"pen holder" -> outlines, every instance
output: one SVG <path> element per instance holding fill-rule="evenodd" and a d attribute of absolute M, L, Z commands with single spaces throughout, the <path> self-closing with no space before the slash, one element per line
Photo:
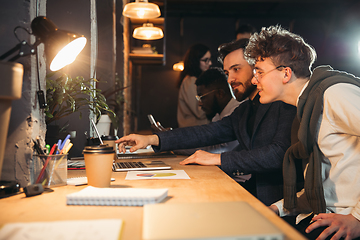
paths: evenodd
<path fill-rule="evenodd" d="M 30 169 L 31 173 L 31 184 L 37 183 L 41 183 L 45 188 L 49 188 L 53 187 L 62 186 L 67 184 L 67 164 L 68 154 L 57 154 L 53 155 L 34 155 L 32 165 Z"/>

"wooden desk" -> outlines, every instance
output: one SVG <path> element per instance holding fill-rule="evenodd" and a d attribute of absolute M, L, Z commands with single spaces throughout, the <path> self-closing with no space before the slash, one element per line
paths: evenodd
<path fill-rule="evenodd" d="M 277 216 L 258 200 L 249 193 L 216 166 L 209 166 L 189 165 L 185 166 L 179 165 L 179 161 L 184 157 L 161 159 L 171 165 L 173 169 L 184 169 L 191 179 L 187 180 L 125 180 L 126 173 L 114 172 L 112 176 L 116 179 L 112 184 L 112 187 L 164 188 L 168 188 L 168 198 L 164 201 L 173 203 L 184 202 L 200 202 L 223 201 L 246 201 L 248 202 L 277 226 L 285 233 L 287 239 L 305 239 L 299 233 Z M 12 222 L 50 221 L 63 220 L 76 220 L 95 219 L 118 218 L 124 220 L 123 230 L 121 239 L 126 240 L 141 239 L 142 231 L 142 207 L 104 206 L 66 206 L 66 195 L 80 190 L 86 187 L 86 186 L 66 186 L 53 188 L 54 192 L 46 193 L 36 196 L 27 198 L 22 194 L 2 199 L 0 199 L 0 225 Z M 80 175 L 85 176 L 85 170 L 69 170 L 69 177 L 79 176 Z"/>

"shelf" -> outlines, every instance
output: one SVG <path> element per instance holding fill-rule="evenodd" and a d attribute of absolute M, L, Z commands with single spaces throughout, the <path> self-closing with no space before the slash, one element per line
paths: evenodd
<path fill-rule="evenodd" d="M 130 53 L 130 60 L 135 64 L 163 64 L 165 63 L 163 54 L 138 54 Z"/>

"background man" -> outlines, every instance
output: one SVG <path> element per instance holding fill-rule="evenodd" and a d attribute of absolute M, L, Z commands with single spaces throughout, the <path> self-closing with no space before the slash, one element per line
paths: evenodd
<path fill-rule="evenodd" d="M 310 239 L 343 239 L 360 239 L 360 129 L 358 125 L 360 121 L 360 79 L 344 72 L 335 71 L 329 66 L 319 66 L 311 73 L 311 67 L 316 57 L 316 51 L 300 37 L 278 26 L 271 26 L 252 36 L 245 53 L 248 61 L 255 66 L 253 83 L 257 85 L 260 97 L 260 102 L 265 104 L 276 101 L 281 101 L 297 106 L 297 115 L 300 119 L 299 142 L 291 146 L 287 151 L 284 158 L 284 200 L 274 204 L 270 208 L 281 216 L 294 215 L 294 217 L 286 219 Z M 297 194 L 294 186 L 296 174 L 295 163 L 302 160 L 306 165 L 304 189 Z"/>
<path fill-rule="evenodd" d="M 205 113 L 208 119 L 214 122 L 218 121 L 232 113 L 236 107 L 238 107 L 240 103 L 234 97 L 232 93 L 229 85 L 227 81 L 227 77 L 222 69 L 213 67 L 209 69 L 203 73 L 199 76 L 195 83 L 197 87 L 197 94 L 196 98 L 201 108 Z M 202 150 L 213 153 L 221 153 L 226 151 L 230 151 L 235 148 L 238 144 L 237 140 L 231 142 L 214 145 L 201 148 L 181 150 L 173 151 L 177 154 L 189 155 L 193 154 L 197 150 Z"/>
<path fill-rule="evenodd" d="M 119 145 L 119 151 L 125 152 L 125 145 L 134 146 L 129 150 L 133 152 L 140 148 L 144 148 L 152 144 L 155 151 L 163 151 L 177 149 L 183 149 L 207 146 L 236 140 L 240 143 L 234 150 L 219 154 L 215 154 L 200 150 L 180 163 L 183 164 L 195 163 L 203 165 L 219 165 L 224 172 L 233 177 L 237 175 L 249 174 L 253 175 L 250 180 L 244 183 L 245 188 L 266 204 L 270 204 L 272 200 L 282 198 L 282 179 L 281 175 L 282 159 L 286 150 L 290 145 L 290 138 L 291 126 L 297 110 L 292 106 L 279 102 L 264 105 L 259 103 L 256 89 L 251 83 L 252 75 L 252 67 L 245 61 L 243 53 L 248 41 L 244 39 L 236 41 L 219 47 L 220 58 L 223 62 L 225 72 L 228 76 L 228 81 L 238 101 L 249 99 L 238 106 L 230 116 L 226 117 L 219 121 L 204 125 L 177 129 L 145 136 L 131 134 L 116 141 Z"/>
<path fill-rule="evenodd" d="M 237 28 L 235 33 L 236 39 L 237 40 L 245 38 L 247 39 L 250 38 L 251 35 L 256 32 L 256 28 L 249 24 L 242 24 Z"/>

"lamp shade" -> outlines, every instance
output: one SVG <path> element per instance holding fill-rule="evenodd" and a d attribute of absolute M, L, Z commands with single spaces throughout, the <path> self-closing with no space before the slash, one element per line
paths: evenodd
<path fill-rule="evenodd" d="M 43 42 L 45 45 L 46 53 L 47 57 L 50 62 L 50 70 L 55 71 L 59 70 L 67 65 L 72 63 L 76 58 L 78 54 L 82 51 L 85 46 L 87 41 L 86 38 L 81 35 L 74 33 L 62 30 L 57 29 L 56 25 L 45 17 L 41 16 L 35 18 L 32 22 L 31 26 L 33 34 L 36 36 L 38 43 Z"/>
<path fill-rule="evenodd" d="M 74 62 L 79 53 L 82 51 L 85 46 L 87 41 L 85 37 L 72 33 L 60 30 L 59 30 L 49 38 L 45 43 L 45 47 L 47 52 L 47 56 L 50 61 L 50 71 L 56 71 Z"/>
<path fill-rule="evenodd" d="M 173 66 L 173 70 L 176 71 L 183 71 L 184 69 L 184 62 L 182 61 L 179 62 L 174 64 Z"/>
<path fill-rule="evenodd" d="M 161 14 L 159 7 L 155 4 L 153 3 L 149 3 L 148 0 L 137 0 L 134 2 L 126 4 L 123 10 L 123 15 L 130 18 L 141 19 L 147 19 L 156 18 L 160 16 Z"/>
<path fill-rule="evenodd" d="M 157 27 L 154 27 L 152 23 L 144 23 L 142 27 L 135 28 L 133 33 L 133 37 L 137 39 L 144 40 L 155 40 L 163 38 L 164 35 L 162 29 Z"/>

